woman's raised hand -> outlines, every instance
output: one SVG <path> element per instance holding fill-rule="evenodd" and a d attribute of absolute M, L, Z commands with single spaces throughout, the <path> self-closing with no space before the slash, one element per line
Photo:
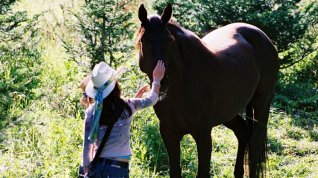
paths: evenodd
<path fill-rule="evenodd" d="M 164 64 L 162 60 L 159 60 L 157 63 L 157 64 L 154 70 L 153 71 L 153 80 L 155 81 L 159 81 L 159 82 L 161 81 L 163 77 L 165 72 L 165 68 Z"/>

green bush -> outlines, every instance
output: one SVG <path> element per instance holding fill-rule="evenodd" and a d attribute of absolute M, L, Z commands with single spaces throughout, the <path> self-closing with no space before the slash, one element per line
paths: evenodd
<path fill-rule="evenodd" d="M 316 55 L 315 57 L 309 58 L 289 68 L 284 70 L 280 73 L 280 77 L 276 89 L 276 95 L 274 101 L 275 106 L 285 110 L 288 112 L 292 112 L 297 113 L 301 111 L 317 113 L 318 111 L 318 77 L 317 73 L 318 65 L 318 59 Z"/>
<path fill-rule="evenodd" d="M 175 0 L 161 0 L 153 2 L 154 9 L 161 13 L 168 3 L 173 3 L 173 16 L 177 21 L 178 23 L 202 37 L 212 30 L 230 23 L 241 22 L 249 23 L 258 27 L 266 33 L 273 42 L 280 53 L 287 51 L 289 51 L 289 55 L 281 56 L 281 64 L 287 65 L 299 60 L 317 50 L 317 47 L 313 48 L 311 45 L 314 40 L 316 40 L 317 34 L 313 28 L 316 28 L 317 24 L 317 18 L 318 5 L 317 1 L 299 1 L 293 0 L 289 1 L 267 0 L 256 1 L 244 0 L 240 1 L 232 0 L 217 1 L 213 0 Z M 296 46 L 302 49 L 301 55 L 298 50 L 290 50 Z"/>
<path fill-rule="evenodd" d="M 38 9 L 45 10 L 38 20 L 34 27 L 40 26 L 38 33 L 31 33 L 27 30 L 30 26 L 23 26 L 26 31 L 21 37 L 33 35 L 33 40 L 25 42 L 24 48 L 6 48 L 7 44 L 0 41 L 0 50 L 6 54 L 0 56 L 0 116 L 0 177 L 76 177 L 77 167 L 81 161 L 83 122 L 83 110 L 78 103 L 81 93 L 78 84 L 89 69 L 89 65 L 86 58 L 74 58 L 71 53 L 61 46 L 64 44 L 60 39 L 80 45 L 74 27 L 75 21 L 73 16 L 63 10 L 69 8 L 74 13 L 78 12 L 80 5 L 70 1 L 62 1 L 37 0 L 31 5 L 26 1 L 21 1 L 21 7 L 32 11 Z M 317 106 L 315 105 L 317 93 L 317 58 L 314 53 L 302 61 L 281 71 L 273 108 L 271 111 L 268 128 L 269 142 L 269 177 L 314 177 L 318 175 L 317 158 L 318 152 L 317 133 Z M 131 131 L 131 143 L 133 154 L 130 166 L 130 177 L 169 177 L 168 157 L 159 133 L 159 122 L 151 108 L 139 112 L 134 116 Z M 221 125 L 212 129 L 211 177 L 233 177 L 234 166 L 236 157 L 237 141 L 232 131 Z M 134 42 L 129 38 L 121 38 L 130 48 L 115 54 L 123 57 L 118 64 L 125 66 L 129 69 L 120 79 L 120 85 L 123 91 L 124 97 L 132 97 L 138 88 L 149 82 L 145 75 L 140 72 L 131 47 Z M 195 177 L 198 163 L 196 146 L 193 139 L 188 135 L 182 139 L 181 145 L 182 155 L 181 164 L 184 177 Z M 188 26 L 195 28 L 203 34 L 206 27 L 195 17 L 202 15 L 194 6 L 203 6 L 205 2 L 197 1 L 192 3 L 184 4 L 180 1 L 175 1 L 174 8 L 187 8 L 184 12 L 177 10 L 175 16 Z M 235 7 L 240 7 L 239 3 L 232 1 L 215 1 L 210 5 L 216 5 L 225 9 L 226 2 L 230 3 Z M 21 47 L 21 41 L 6 33 L 10 43 L 9 47 Z M 242 9 L 236 8 L 233 17 L 238 18 Z M 135 15 L 132 20 L 138 21 Z M 217 13 L 226 13 L 223 10 Z"/>

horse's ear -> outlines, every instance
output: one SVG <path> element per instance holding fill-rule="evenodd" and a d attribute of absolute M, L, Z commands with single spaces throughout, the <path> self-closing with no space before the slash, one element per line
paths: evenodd
<path fill-rule="evenodd" d="M 143 4 L 142 4 L 139 9 L 138 14 L 139 19 L 141 22 L 143 27 L 144 26 L 148 23 L 147 15 L 147 11 L 144 6 Z"/>
<path fill-rule="evenodd" d="M 161 14 L 161 19 L 162 23 L 166 24 L 171 18 L 172 14 L 172 5 L 169 3 L 165 9 L 162 15 Z"/>

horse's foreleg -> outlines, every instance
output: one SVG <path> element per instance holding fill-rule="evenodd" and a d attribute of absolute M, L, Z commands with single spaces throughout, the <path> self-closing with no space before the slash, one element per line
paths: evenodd
<path fill-rule="evenodd" d="M 170 177 L 173 178 L 181 178 L 180 156 L 180 142 L 181 140 L 183 135 L 175 133 L 171 128 L 169 128 L 162 124 L 160 124 L 160 133 L 166 148 L 168 155 L 169 159 L 170 173 Z"/>
<path fill-rule="evenodd" d="M 205 127 L 205 128 L 198 130 L 197 133 L 193 134 L 192 135 L 195 140 L 197 145 L 198 157 L 198 162 L 199 160 L 198 166 L 197 177 L 200 178 L 209 178 L 210 176 L 210 165 L 212 146 L 211 135 L 211 131 L 212 127 Z"/>

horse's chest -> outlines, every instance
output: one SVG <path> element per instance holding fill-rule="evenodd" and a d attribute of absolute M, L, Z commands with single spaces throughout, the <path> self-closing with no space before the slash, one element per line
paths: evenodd
<path fill-rule="evenodd" d="M 154 108 L 157 115 L 160 121 L 161 122 L 173 128 L 178 130 L 182 130 L 182 132 L 187 133 L 191 132 L 196 126 L 210 123 L 211 113 L 212 115 L 211 106 L 213 103 L 213 97 L 212 99 L 213 91 L 208 91 L 202 92 L 195 94 L 195 91 L 187 93 L 183 93 L 183 97 L 178 98 L 174 100 L 163 101 L 158 103 Z"/>

